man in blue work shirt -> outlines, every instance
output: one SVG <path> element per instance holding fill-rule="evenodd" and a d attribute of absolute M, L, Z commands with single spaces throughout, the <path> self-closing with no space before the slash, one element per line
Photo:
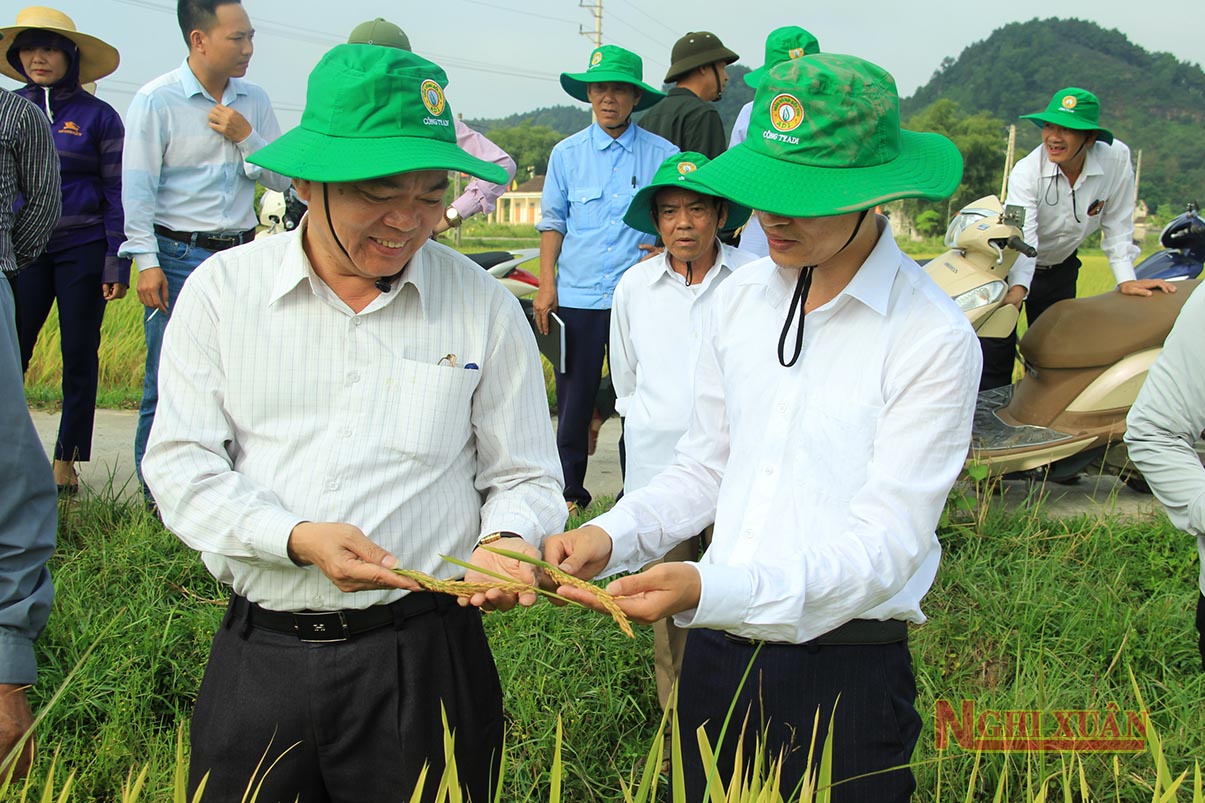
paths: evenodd
<path fill-rule="evenodd" d="M 548 334 L 549 314 L 555 310 L 565 325 L 565 372 L 555 372 L 558 412 L 557 443 L 565 481 L 564 496 L 571 511 L 589 504 L 591 497 L 584 485 L 588 458 L 589 429 L 599 385 L 608 336 L 613 292 L 621 274 L 641 257 L 641 246 L 651 246 L 656 238 L 627 227 L 622 218 L 638 190 L 651 181 L 660 164 L 679 149 L 670 142 L 633 125 L 630 115 L 660 101 L 665 96 L 642 81 L 642 60 L 636 54 L 611 44 L 594 49 L 585 73 L 561 73 L 561 85 L 573 98 L 591 103 L 596 123 L 557 144 L 551 155 L 542 200 L 540 267 L 540 287 L 533 304 L 538 331 Z"/>

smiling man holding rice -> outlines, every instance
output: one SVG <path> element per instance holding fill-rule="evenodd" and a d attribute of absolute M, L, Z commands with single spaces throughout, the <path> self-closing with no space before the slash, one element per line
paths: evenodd
<path fill-rule="evenodd" d="M 193 719 L 190 795 L 209 772 L 205 799 L 239 800 L 264 751 L 271 768 L 260 800 L 408 800 L 424 764 L 431 765 L 423 801 L 433 800 L 443 763 L 441 709 L 455 733 L 459 777 L 474 801 L 490 800 L 497 780 L 503 726 L 501 689 L 477 609 L 388 571 L 397 566 L 449 579 L 458 573 L 442 553 L 531 583 L 531 568 L 476 547 L 485 541 L 533 555 L 543 536 L 566 521 L 559 472 L 537 353 L 517 301 L 478 266 L 428 237 L 442 216 L 449 169 L 500 182 L 505 173 L 457 148 L 442 68 L 400 48 L 348 44 L 330 50 L 311 74 L 302 124 L 252 156 L 256 163 L 290 177 L 310 209 L 296 231 L 218 253 L 189 277 L 167 328 L 160 381 L 163 392 L 144 470 L 167 524 L 234 593 L 215 639 Z M 504 609 L 536 599 L 493 590 L 473 596 L 472 604 Z"/>

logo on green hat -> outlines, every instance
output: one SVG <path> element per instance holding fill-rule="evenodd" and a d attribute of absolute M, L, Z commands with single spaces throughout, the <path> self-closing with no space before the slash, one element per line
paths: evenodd
<path fill-rule="evenodd" d="M 776 96 L 770 103 L 770 109 L 771 123 L 775 129 L 784 132 L 792 131 L 803 122 L 804 112 L 802 105 L 798 99 L 789 93 L 783 93 Z"/>
<path fill-rule="evenodd" d="M 697 170 L 697 166 L 694 162 L 686 161 L 678 163 L 677 168 L 679 174 L 686 175 Z"/>
<path fill-rule="evenodd" d="M 1063 107 L 1070 110 L 1075 108 L 1078 102 L 1077 98 L 1073 95 L 1065 95 L 1062 100 L 1061 103 Z"/>
<path fill-rule="evenodd" d="M 603 55 L 601 50 L 596 50 L 592 56 L 590 64 L 590 67 L 595 67 L 599 65 L 602 61 Z"/>
<path fill-rule="evenodd" d="M 803 47 L 797 47 L 789 50 L 788 53 L 790 59 L 794 59 L 803 57 L 805 55 L 805 51 Z"/>
<path fill-rule="evenodd" d="M 443 113 L 446 103 L 442 89 L 436 81 L 428 79 L 423 81 L 420 87 L 420 91 L 423 102 L 429 113 L 437 117 Z"/>

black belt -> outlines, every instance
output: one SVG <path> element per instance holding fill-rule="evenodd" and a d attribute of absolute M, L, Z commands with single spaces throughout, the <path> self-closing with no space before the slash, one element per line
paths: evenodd
<path fill-rule="evenodd" d="M 750 646 L 757 646 L 763 644 L 779 646 L 850 645 L 878 645 L 896 643 L 907 640 L 907 622 L 900 620 L 876 620 L 854 619 L 812 640 L 799 644 L 752 639 L 727 632 L 723 633 L 724 638 L 732 642 Z"/>
<path fill-rule="evenodd" d="M 1082 264 L 1078 259 L 1078 248 L 1071 255 L 1059 263 L 1051 264 L 1039 264 L 1035 265 L 1035 270 L 1040 271 L 1045 271 L 1069 267 L 1077 267 Z"/>
<path fill-rule="evenodd" d="M 400 628 L 406 620 L 455 605 L 455 598 L 449 595 L 426 592 L 413 592 L 391 603 L 373 606 L 365 609 L 349 609 L 333 611 L 316 611 L 282 612 L 269 610 L 238 595 L 232 596 L 227 613 L 227 624 L 240 618 L 248 627 L 295 636 L 301 641 L 322 643 L 345 641 L 352 637 L 387 627 Z"/>
<path fill-rule="evenodd" d="M 217 235 L 200 232 L 179 232 L 155 223 L 154 228 L 155 233 L 176 241 L 190 244 L 211 251 L 220 251 L 252 241 L 255 234 L 255 228 L 249 229 L 245 231 L 228 235 Z"/>

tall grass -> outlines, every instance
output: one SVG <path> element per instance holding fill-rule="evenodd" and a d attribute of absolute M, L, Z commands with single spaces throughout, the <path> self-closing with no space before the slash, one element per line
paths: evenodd
<path fill-rule="evenodd" d="M 1195 647 L 1196 554 L 1191 542 L 1161 515 L 1146 519 L 1111 520 L 1090 516 L 1065 521 L 1047 520 L 1038 509 L 1006 514 L 984 494 L 982 501 L 951 508 L 939 535 L 947 551 L 925 608 L 932 620 L 912 631 L 912 646 L 924 731 L 914 757 L 921 800 L 933 800 L 939 788 L 950 799 L 990 799 L 1005 782 L 1009 800 L 1024 799 L 1019 779 L 1059 774 L 1064 759 L 1056 755 L 974 755 L 955 746 L 939 752 L 934 743 L 934 701 L 972 699 L 980 708 L 1057 710 L 1136 706 L 1127 671 L 1132 667 L 1169 764 L 1179 772 L 1205 753 L 1205 679 Z M 38 734 L 42 746 L 33 777 L 43 779 L 56 752 L 59 779 L 74 772 L 73 801 L 117 800 L 132 768 L 148 765 L 146 800 L 170 799 L 178 730 L 187 723 L 212 636 L 223 610 L 224 594 L 196 557 L 137 506 L 110 499 L 87 497 L 63 509 L 59 548 L 51 566 L 58 594 L 48 629 L 37 645 L 41 677 L 30 697 L 38 710 L 93 644 L 97 645 L 62 698 L 50 711 Z M 558 714 L 562 722 L 562 799 L 581 803 L 623 800 L 621 780 L 646 765 L 660 722 L 653 675 L 651 630 L 639 627 L 634 641 L 623 637 L 608 619 L 578 608 L 555 609 L 544 604 L 485 618 L 506 695 L 508 766 L 502 801 L 545 801 L 553 774 Z M 1149 755 L 1120 754 L 1084 757 L 1083 772 L 1096 800 L 1147 801 L 1154 781 Z"/>

